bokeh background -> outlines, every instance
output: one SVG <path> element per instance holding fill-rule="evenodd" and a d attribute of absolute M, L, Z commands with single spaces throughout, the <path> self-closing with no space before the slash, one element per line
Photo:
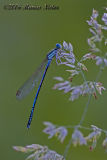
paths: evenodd
<path fill-rule="evenodd" d="M 61 43 L 64 41 L 71 42 L 74 47 L 74 52 L 78 58 L 87 53 L 89 48 L 87 42 L 87 38 L 91 36 L 88 29 L 89 28 L 86 20 L 90 18 L 93 8 L 97 10 L 102 15 L 104 11 L 104 8 L 107 4 L 107 0 L 46 0 L 22 0 L 1 0 L 0 3 L 0 74 L 1 72 L 0 81 L 0 159 L 9 160 L 13 159 L 16 160 L 20 160 L 25 159 L 25 155 L 17 152 L 12 149 L 12 145 L 19 145 L 23 146 L 34 143 L 43 145 L 47 145 L 50 149 L 55 150 L 59 153 L 63 154 L 70 137 L 69 134 L 65 141 L 62 145 L 61 143 L 54 138 L 48 141 L 48 136 L 43 133 L 43 121 L 50 121 L 53 123 L 61 125 L 74 125 L 79 122 L 88 98 L 83 97 L 73 102 L 68 100 L 69 94 L 65 95 L 61 92 L 51 89 L 55 83 L 53 79 L 54 76 L 60 76 L 67 78 L 69 74 L 64 71 L 68 68 L 64 66 L 57 66 L 54 59 L 53 61 L 47 75 L 40 93 L 31 127 L 29 131 L 27 130 L 26 125 L 30 112 L 35 95 L 36 89 L 25 99 L 21 101 L 17 101 L 15 95 L 17 90 L 22 84 L 36 69 L 45 57 L 49 50 L 54 48 L 56 43 Z M 98 100 L 92 100 L 86 117 L 84 123 L 85 126 L 89 126 L 92 124 L 107 130 L 107 109 L 106 92 L 101 96 L 99 96 Z M 107 155 L 101 145 L 101 143 L 104 137 L 100 138 L 100 139 L 96 149 L 92 152 L 90 152 L 88 147 L 75 147 L 71 146 L 70 150 L 71 158 L 73 160 L 85 160 L 83 159 L 92 160 L 107 160 Z M 3 10 L 3 5 L 11 3 L 24 5 L 28 3 L 32 5 L 40 4 L 38 5 L 53 4 L 60 6 L 60 10 L 56 11 L 13 11 Z M 96 77 L 99 68 L 89 61 L 87 65 L 89 70 L 87 75 L 87 79 L 92 80 Z M 107 88 L 106 79 L 107 72 L 104 71 L 100 79 L 101 83 L 102 81 Z M 79 79 L 75 82 L 79 84 Z M 83 134 L 87 133 L 85 130 Z"/>

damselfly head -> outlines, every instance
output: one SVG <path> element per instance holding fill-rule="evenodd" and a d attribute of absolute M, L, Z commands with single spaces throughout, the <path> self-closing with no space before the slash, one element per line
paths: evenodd
<path fill-rule="evenodd" d="M 57 43 L 56 46 L 57 49 L 61 49 L 62 48 L 61 44 Z"/>

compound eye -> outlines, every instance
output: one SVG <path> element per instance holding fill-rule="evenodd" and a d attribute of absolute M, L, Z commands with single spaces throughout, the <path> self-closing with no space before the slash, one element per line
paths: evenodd
<path fill-rule="evenodd" d="M 61 49 L 62 48 L 61 44 L 57 43 L 56 46 L 57 49 Z"/>

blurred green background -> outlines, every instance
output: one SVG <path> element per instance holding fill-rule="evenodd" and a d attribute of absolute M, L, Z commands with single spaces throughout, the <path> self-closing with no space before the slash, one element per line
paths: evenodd
<path fill-rule="evenodd" d="M 61 125 L 74 125 L 79 122 L 88 98 L 83 97 L 73 102 L 68 101 L 69 95 L 65 95 L 61 92 L 52 90 L 52 88 L 55 83 L 53 79 L 54 76 L 63 76 L 65 79 L 69 75 L 65 72 L 66 66 L 57 66 L 54 59 L 53 61 L 47 75 L 40 93 L 31 127 L 29 131 L 26 129 L 26 125 L 30 112 L 36 91 L 35 89 L 26 99 L 17 102 L 15 94 L 17 90 L 22 84 L 35 70 L 49 51 L 54 48 L 56 43 L 61 43 L 64 41 L 71 42 L 74 47 L 74 52 L 78 58 L 88 52 L 87 38 L 91 36 L 88 29 L 89 27 L 85 20 L 90 19 L 93 8 L 99 11 L 100 15 L 104 12 L 104 8 L 107 4 L 107 0 L 46 0 L 12 0 L 1 0 L 0 3 L 0 74 L 1 72 L 0 81 L 0 151 L 0 159 L 7 160 L 20 160 L 25 159 L 25 155 L 21 153 L 18 153 L 12 149 L 12 145 L 21 145 L 23 146 L 34 143 L 43 145 L 47 145 L 51 149 L 55 150 L 62 155 L 71 135 L 69 135 L 63 144 L 55 139 L 49 140 L 47 136 L 42 131 L 44 127 L 43 125 L 43 121 L 50 121 L 53 123 Z M 107 113 L 106 102 L 106 92 L 104 92 L 103 96 L 99 96 L 99 100 L 92 100 L 86 117 L 84 123 L 85 126 L 89 126 L 93 124 L 106 130 Z M 107 155 L 101 145 L 101 143 L 104 137 L 102 136 L 96 149 L 92 152 L 90 152 L 88 147 L 70 147 L 71 160 L 83 160 L 85 159 L 90 160 L 107 160 Z M 2 9 L 4 5 L 10 3 L 19 4 L 24 5 L 26 4 L 37 5 L 35 4 L 44 5 L 45 3 L 58 5 L 61 8 L 57 11 L 10 11 Z M 90 62 L 88 64 L 88 70 L 87 79 L 92 80 L 96 77 L 99 68 Z M 99 81 L 103 82 L 105 87 L 107 87 L 106 82 L 107 78 L 105 75 L 107 73 L 105 70 Z M 83 134 L 87 133 L 85 130 Z M 79 85 L 79 78 L 78 83 Z"/>

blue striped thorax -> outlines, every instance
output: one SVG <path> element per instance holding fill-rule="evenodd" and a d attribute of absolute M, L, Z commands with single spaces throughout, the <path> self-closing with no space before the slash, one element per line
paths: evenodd
<path fill-rule="evenodd" d="M 62 47 L 60 44 L 56 44 L 56 48 L 52 50 L 52 51 L 47 54 L 47 59 L 49 60 L 53 60 L 51 59 L 55 56 L 59 49 L 63 48 Z"/>

